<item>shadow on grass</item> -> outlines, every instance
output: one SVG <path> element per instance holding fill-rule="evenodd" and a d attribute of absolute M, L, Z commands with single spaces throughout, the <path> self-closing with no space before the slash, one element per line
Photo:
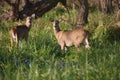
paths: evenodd
<path fill-rule="evenodd" d="M 55 58 L 65 58 L 65 57 L 70 55 L 70 54 L 69 50 L 65 51 L 62 51 L 59 45 L 56 46 L 50 51 L 50 55 L 55 55 Z"/>
<path fill-rule="evenodd" d="M 108 36 L 108 40 L 111 44 L 112 43 L 116 41 L 120 41 L 120 27 L 113 27 L 109 28 L 107 32 Z"/>

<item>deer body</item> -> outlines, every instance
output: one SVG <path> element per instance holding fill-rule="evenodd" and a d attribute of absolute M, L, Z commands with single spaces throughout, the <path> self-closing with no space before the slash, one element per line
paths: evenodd
<path fill-rule="evenodd" d="M 60 30 L 59 26 L 59 22 L 62 20 L 51 20 L 51 21 L 53 24 L 54 34 L 57 40 L 58 40 L 58 44 L 60 45 L 62 50 L 65 50 L 66 48 L 66 46 L 70 46 L 74 45 L 75 47 L 79 48 L 79 46 L 83 43 L 85 43 L 87 49 L 88 48 L 89 49 L 90 48 L 88 40 L 89 36 L 88 35 L 88 31 L 81 28 L 80 29 L 70 30 Z"/>
<path fill-rule="evenodd" d="M 31 18 L 33 17 L 27 17 L 26 20 L 26 24 L 25 25 L 21 25 L 15 26 L 10 29 L 10 36 L 11 42 L 11 46 L 13 46 L 13 41 L 17 42 L 16 43 L 16 46 L 18 46 L 20 40 L 25 39 L 26 43 L 27 42 L 29 33 L 31 26 Z"/>

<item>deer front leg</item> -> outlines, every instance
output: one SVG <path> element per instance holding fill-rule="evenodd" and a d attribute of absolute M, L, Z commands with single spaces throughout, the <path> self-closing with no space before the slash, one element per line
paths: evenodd
<path fill-rule="evenodd" d="M 24 37 L 27 47 L 28 47 L 28 33 L 26 33 Z"/>
<path fill-rule="evenodd" d="M 64 45 L 61 45 L 61 50 L 64 50 Z"/>
<path fill-rule="evenodd" d="M 17 35 L 15 39 L 16 45 L 17 48 L 19 45 L 19 39 Z"/>
<path fill-rule="evenodd" d="M 14 38 L 10 37 L 11 45 L 12 48 L 13 46 L 13 39 Z"/>
<path fill-rule="evenodd" d="M 26 36 L 25 39 L 27 47 L 28 47 L 28 36 Z"/>
<path fill-rule="evenodd" d="M 65 47 L 65 43 L 63 42 L 60 44 L 61 48 L 62 51 L 66 51 L 68 49 Z"/>
<path fill-rule="evenodd" d="M 81 43 L 77 43 L 73 45 L 75 45 L 75 46 L 78 50 L 79 51 L 83 50 L 81 48 Z"/>

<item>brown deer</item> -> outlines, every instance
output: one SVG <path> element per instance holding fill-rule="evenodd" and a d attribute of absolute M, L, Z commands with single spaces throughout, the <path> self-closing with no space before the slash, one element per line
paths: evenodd
<path fill-rule="evenodd" d="M 26 19 L 26 24 L 22 25 L 13 26 L 10 30 L 10 34 L 11 46 L 12 47 L 13 45 L 14 39 L 16 43 L 17 48 L 19 44 L 19 42 L 20 40 L 25 39 L 25 40 L 27 44 L 29 32 L 31 28 L 32 17 L 33 19 L 35 16 L 35 14 L 31 15 L 33 16 L 28 16 Z"/>
<path fill-rule="evenodd" d="M 89 43 L 88 40 L 89 36 L 89 32 L 86 30 L 81 28 L 73 30 L 60 30 L 59 25 L 59 23 L 64 19 L 59 18 L 61 19 L 55 20 L 51 18 L 50 19 L 51 23 L 52 21 L 53 26 L 54 34 L 57 40 L 59 45 L 61 46 L 61 50 L 66 50 L 67 48 L 65 47 L 70 46 L 72 46 L 73 45 L 78 48 L 79 48 L 82 43 L 85 43 L 85 47 L 89 49 L 90 49 Z"/>

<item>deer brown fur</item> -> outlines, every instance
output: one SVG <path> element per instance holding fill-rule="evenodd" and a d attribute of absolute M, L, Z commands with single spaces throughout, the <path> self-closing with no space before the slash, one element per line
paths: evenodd
<path fill-rule="evenodd" d="M 80 28 L 81 29 L 69 30 L 60 30 L 59 25 L 59 24 L 62 20 L 63 19 L 55 20 L 51 18 L 50 20 L 53 24 L 53 26 L 54 34 L 57 40 L 59 45 L 61 46 L 61 50 L 66 50 L 66 46 L 70 46 L 74 45 L 75 47 L 79 48 L 82 43 L 85 43 L 85 47 L 89 49 L 90 49 L 90 46 L 88 41 L 89 35 L 88 31 L 84 29 Z"/>
<path fill-rule="evenodd" d="M 18 48 L 19 41 L 23 39 L 25 39 L 25 40 L 27 44 L 29 32 L 31 28 L 31 24 L 32 20 L 31 22 L 32 18 L 33 17 L 36 15 L 31 15 L 33 16 L 28 16 L 26 19 L 26 24 L 22 25 L 13 26 L 10 30 L 10 34 L 11 46 L 13 46 L 13 43 L 15 39 L 16 45 Z"/>

